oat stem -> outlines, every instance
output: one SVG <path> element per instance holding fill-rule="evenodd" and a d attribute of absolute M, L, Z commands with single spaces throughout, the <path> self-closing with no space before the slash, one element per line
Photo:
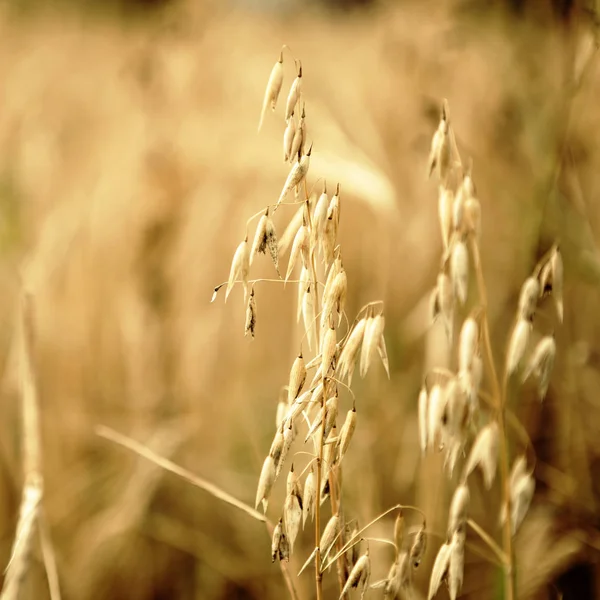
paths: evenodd
<path fill-rule="evenodd" d="M 495 366 L 489 332 L 487 294 L 481 263 L 479 248 L 475 236 L 471 233 L 469 240 L 475 270 L 482 313 L 482 331 L 484 352 L 488 365 L 493 391 L 493 396 L 499 429 L 500 481 L 504 505 L 509 516 L 510 514 L 510 492 L 508 448 L 505 425 L 505 396 L 506 384 L 503 391 L 501 390 Z M 503 525 L 504 575 L 506 600 L 515 600 L 515 584 L 514 561 L 512 543 L 511 519 L 507 518 Z"/>
<path fill-rule="evenodd" d="M 467 519 L 467 523 L 479 536 L 485 543 L 495 554 L 499 559 L 501 564 L 504 565 L 507 563 L 507 557 L 497 544 L 476 522 L 471 519 Z"/>
<path fill-rule="evenodd" d="M 324 442 L 325 418 L 326 407 L 325 400 L 325 393 L 323 393 L 322 404 L 321 426 L 319 436 L 318 457 L 316 463 L 316 490 L 315 513 L 315 545 L 316 549 L 315 556 L 315 577 L 317 600 L 322 600 L 322 576 L 321 567 L 320 538 L 320 496 L 321 490 L 322 468 Z M 322 383 L 325 391 L 325 377 L 323 377 Z"/>

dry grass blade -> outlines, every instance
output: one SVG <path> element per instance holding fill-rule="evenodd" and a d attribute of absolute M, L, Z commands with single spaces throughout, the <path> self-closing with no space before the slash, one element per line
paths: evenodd
<path fill-rule="evenodd" d="M 146 459 L 154 463 L 158 466 L 186 480 L 193 485 L 207 492 L 216 498 L 241 510 L 261 522 L 267 522 L 266 517 L 255 509 L 226 492 L 214 484 L 196 475 L 167 459 L 163 458 L 136 441 L 105 426 L 101 425 L 96 427 L 95 431 L 97 435 L 120 445 L 136 453 Z"/>

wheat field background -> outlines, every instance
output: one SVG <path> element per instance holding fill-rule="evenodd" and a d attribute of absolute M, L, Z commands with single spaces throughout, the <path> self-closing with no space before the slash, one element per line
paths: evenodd
<path fill-rule="evenodd" d="M 555 238 L 560 238 L 565 264 L 565 324 L 556 334 L 560 354 L 548 397 L 542 406 L 531 393 L 513 406 L 535 441 L 537 489 L 533 507 L 517 539 L 520 598 L 593 598 L 599 592 L 600 482 L 600 252 L 600 65 L 590 58 L 595 34 L 591 19 L 577 8 L 562 22 L 540 1 L 516 14 L 495 3 L 412 2 L 384 4 L 346 13 L 296 6 L 276 12 L 189 1 L 132 20 L 66 6 L 18 11 L 4 3 L 0 19 L 0 363 L 3 372 L 0 417 L 0 565 L 8 563 L 21 494 L 20 415 L 13 343 L 20 283 L 26 281 L 35 301 L 35 358 L 42 414 L 44 503 L 64 599 L 272 599 L 286 597 L 280 571 L 269 559 L 269 539 L 260 523 L 95 434 L 101 423 L 126 434 L 251 504 L 273 429 L 277 401 L 299 342 L 293 289 L 265 285 L 257 290 L 258 317 L 256 341 L 243 338 L 244 309 L 240 291 L 209 304 L 213 287 L 227 279 L 230 261 L 249 216 L 276 199 L 287 172 L 281 156 L 282 108 L 256 133 L 264 85 L 283 42 L 290 46 L 303 63 L 309 137 L 315 143 L 311 173 L 342 184 L 344 209 L 340 233 L 349 280 L 349 315 L 370 299 L 385 299 L 391 379 L 380 368 L 356 385 L 361 420 L 344 470 L 346 507 L 363 522 L 396 502 L 415 502 L 425 510 L 432 527 L 442 526 L 449 493 L 436 456 L 419 459 L 415 404 L 425 365 L 441 358 L 439 331 L 428 329 L 428 304 L 441 256 L 435 184 L 426 178 L 427 156 L 442 97 L 448 99 L 461 153 L 470 158 L 483 213 L 482 253 L 489 294 L 494 351 L 502 355 L 522 280 Z M 479 558 L 467 557 L 464 598 L 494 598 L 497 574 Z M 35 550 L 22 598 L 48 598 L 43 562 Z M 311 549 L 310 535 L 304 535 L 291 565 L 295 574 Z M 302 599 L 314 596 L 312 576 L 304 575 L 295 581 Z M 472 511 L 493 530 L 486 503 L 474 498 Z M 258 273 L 272 277 L 272 264 L 263 260 Z M 326 597 L 338 597 L 331 577 Z M 550 304 L 541 314 L 550 323 Z"/>

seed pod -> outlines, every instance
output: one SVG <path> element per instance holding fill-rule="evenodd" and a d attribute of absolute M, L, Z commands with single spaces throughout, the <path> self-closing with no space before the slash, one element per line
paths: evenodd
<path fill-rule="evenodd" d="M 538 394 L 540 401 L 545 398 L 548 389 L 556 354 L 556 344 L 553 336 L 546 336 L 539 341 L 525 370 L 523 377 L 523 382 L 532 374 L 538 379 Z"/>
<path fill-rule="evenodd" d="M 436 595 L 442 582 L 446 576 L 450 562 L 451 548 L 450 542 L 446 542 L 440 547 L 433 566 L 430 579 L 428 596 L 428 600 L 432 600 Z"/>
<path fill-rule="evenodd" d="M 308 252 L 308 228 L 303 225 L 297 232 L 293 242 L 287 269 L 285 280 L 287 282 L 299 257 L 302 256 L 303 266 L 308 267 L 308 262 L 307 258 Z"/>
<path fill-rule="evenodd" d="M 496 422 L 492 422 L 486 426 L 480 431 L 475 440 L 465 468 L 466 477 L 478 466 L 481 468 L 486 488 L 490 489 L 494 479 L 496 471 L 498 458 L 498 426 Z"/>
<path fill-rule="evenodd" d="M 442 434 L 443 422 L 446 406 L 446 395 L 444 390 L 437 384 L 433 386 L 429 396 L 427 415 L 427 438 L 428 448 L 434 450 L 439 449 L 442 443 Z"/>
<path fill-rule="evenodd" d="M 236 280 L 242 280 L 244 287 L 244 296 L 246 300 L 248 281 L 248 277 L 250 262 L 250 254 L 247 236 L 246 239 L 240 243 L 233 257 L 225 298 L 226 301 Z"/>
<path fill-rule="evenodd" d="M 293 156 L 292 151 L 293 145 L 293 141 L 297 130 L 293 114 L 291 116 L 286 122 L 286 127 L 284 131 L 283 142 L 283 150 L 284 162 L 287 162 L 291 160 Z"/>
<path fill-rule="evenodd" d="M 297 398 L 301 391 L 306 379 L 307 373 L 302 354 L 301 352 L 296 358 L 291 369 L 290 374 L 288 390 L 288 403 L 290 404 Z"/>
<path fill-rule="evenodd" d="M 410 561 L 414 568 L 418 568 L 426 551 L 427 543 L 427 539 L 425 530 L 426 528 L 426 524 L 425 521 L 417 533 L 414 541 L 410 551 Z"/>
<path fill-rule="evenodd" d="M 365 376 L 368 370 L 383 333 L 385 322 L 383 315 L 376 315 L 368 318 L 365 327 L 361 354 L 360 371 L 361 378 Z"/>
<path fill-rule="evenodd" d="M 356 427 L 356 422 L 357 416 L 355 406 L 352 409 L 348 411 L 345 421 L 340 431 L 339 442 L 339 460 L 342 460 L 348 448 Z"/>
<path fill-rule="evenodd" d="M 359 349 L 361 348 L 366 327 L 367 320 L 362 318 L 355 326 L 346 341 L 342 349 L 338 362 L 336 371 L 340 380 L 343 380 L 347 374 L 349 386 L 351 382 Z"/>
<path fill-rule="evenodd" d="M 418 401 L 418 413 L 419 435 L 421 451 L 423 455 L 427 451 L 429 442 L 428 437 L 428 394 L 425 386 L 423 386 L 419 394 Z"/>
<path fill-rule="evenodd" d="M 428 172 L 429 178 L 436 168 L 441 182 L 445 182 L 449 171 L 451 159 L 451 149 L 449 135 L 449 123 L 443 115 L 438 127 L 433 137 L 428 163 Z"/>
<path fill-rule="evenodd" d="M 451 539 L 456 530 L 461 527 L 466 523 L 468 509 L 470 501 L 470 492 L 465 482 L 456 488 L 450 506 L 447 535 L 449 540 Z"/>
<path fill-rule="evenodd" d="M 452 210 L 454 199 L 454 193 L 440 184 L 439 188 L 438 209 L 438 213 L 444 249 L 448 249 L 452 226 Z"/>
<path fill-rule="evenodd" d="M 371 569 L 370 564 L 369 552 L 367 548 L 367 552 L 360 557 L 352 569 L 343 588 L 340 596 L 340 600 L 347 594 L 348 594 L 351 588 L 358 588 L 359 584 L 362 588 L 361 593 L 361 600 L 364 598 L 364 595 L 368 587 Z"/>
<path fill-rule="evenodd" d="M 310 282 L 306 288 L 302 303 L 302 311 L 304 323 L 304 328 L 306 333 L 309 350 L 316 348 L 316 334 L 315 311 L 313 296 L 312 285 Z"/>
<path fill-rule="evenodd" d="M 535 314 L 538 298 L 540 294 L 540 286 L 537 278 L 533 277 L 527 278 L 522 287 L 520 293 L 518 309 L 518 315 L 520 319 L 531 321 Z"/>
<path fill-rule="evenodd" d="M 455 531 L 450 545 L 450 557 L 447 576 L 447 580 L 450 599 L 455 600 L 458 596 L 462 587 L 464 572 L 464 548 L 466 536 L 464 528 Z"/>
<path fill-rule="evenodd" d="M 329 552 L 339 532 L 340 519 L 338 514 L 334 514 L 329 520 L 322 534 L 319 547 L 320 549 L 322 558 L 325 559 Z"/>
<path fill-rule="evenodd" d="M 256 497 L 255 508 L 262 502 L 265 514 L 266 512 L 268 504 L 268 500 L 275 478 L 275 465 L 273 459 L 269 454 L 264 461 L 259 480 Z"/>
<path fill-rule="evenodd" d="M 297 103 L 301 95 L 302 85 L 302 67 L 299 62 L 298 68 L 298 72 L 297 76 L 293 82 L 288 95 L 286 106 L 286 111 L 285 115 L 286 121 L 292 115 L 295 109 Z"/>
<path fill-rule="evenodd" d="M 303 266 L 300 275 L 298 283 L 297 315 L 297 321 L 298 323 L 302 315 L 303 299 L 310 280 L 310 274 L 308 269 Z"/>
<path fill-rule="evenodd" d="M 304 147 L 306 136 L 305 113 L 304 106 L 302 112 L 299 122 L 298 126 L 296 129 L 291 146 L 291 150 L 289 158 L 291 162 L 302 155 L 304 151 Z"/>
<path fill-rule="evenodd" d="M 462 240 L 458 240 L 454 243 L 450 259 L 450 269 L 452 281 L 453 294 L 459 299 L 460 303 L 464 305 L 466 301 L 468 292 L 469 264 L 468 253 L 466 245 Z"/>
<path fill-rule="evenodd" d="M 394 525 L 394 543 L 396 551 L 396 557 L 399 556 L 403 547 L 406 530 L 404 515 L 402 509 L 400 509 L 396 517 Z"/>
<path fill-rule="evenodd" d="M 270 107 L 274 112 L 283 81 L 283 55 L 281 51 L 279 59 L 275 64 L 270 74 L 266 89 L 258 127 L 259 132 L 261 128 L 267 108 Z"/>
<path fill-rule="evenodd" d="M 285 199 L 289 192 L 303 181 L 308 171 L 310 164 L 310 159 L 312 148 L 312 144 L 306 153 L 300 158 L 298 162 L 294 163 L 285 182 L 278 200 L 274 209 L 275 210 Z"/>
<path fill-rule="evenodd" d="M 469 371 L 471 367 L 473 359 L 477 351 L 479 335 L 479 328 L 477 323 L 474 318 L 470 317 L 465 320 L 461 329 L 459 344 L 459 371 Z"/>
<path fill-rule="evenodd" d="M 256 302 L 254 296 L 254 288 L 253 286 L 249 297 L 246 311 L 245 330 L 245 337 L 249 334 L 254 338 L 255 334 L 256 318 Z"/>
<path fill-rule="evenodd" d="M 279 551 L 280 543 L 283 532 L 282 519 L 280 518 L 273 532 L 271 550 L 272 562 L 274 562 L 278 555 Z"/>
<path fill-rule="evenodd" d="M 315 478 L 312 467 L 306 478 L 304 487 L 303 498 L 303 528 L 308 517 L 313 518 L 316 500 L 316 485 Z"/>
<path fill-rule="evenodd" d="M 520 366 L 528 345 L 532 327 L 530 322 L 520 318 L 513 329 L 507 352 L 506 366 L 507 374 L 509 375 L 517 371 Z"/>

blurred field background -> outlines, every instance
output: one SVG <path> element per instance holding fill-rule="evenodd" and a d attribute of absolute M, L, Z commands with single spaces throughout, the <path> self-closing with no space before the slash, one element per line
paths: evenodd
<path fill-rule="evenodd" d="M 273 435 L 276 403 L 298 345 L 294 287 L 257 286 L 257 340 L 244 339 L 241 290 L 209 304 L 213 287 L 227 278 L 232 253 L 243 236 L 246 218 L 277 198 L 287 171 L 282 159 L 283 107 L 256 133 L 264 85 L 283 42 L 304 64 L 307 123 L 314 150 L 309 182 L 320 176 L 342 184 L 341 240 L 349 282 L 349 316 L 369 300 L 384 298 L 392 380 L 379 367 L 356 385 L 360 421 L 344 469 L 346 511 L 364 523 L 392 504 L 414 502 L 427 511 L 429 527 L 443 532 L 450 485 L 437 458 L 419 459 L 415 407 L 424 369 L 447 359 L 437 326 L 428 331 L 428 301 L 441 257 L 436 184 L 426 180 L 426 158 L 443 96 L 448 98 L 462 156 L 473 160 L 474 179 L 483 210 L 483 255 L 495 352 L 501 357 L 522 281 L 554 239 L 560 238 L 566 271 L 565 324 L 558 328 L 550 302 L 542 311 L 541 324 L 556 331 L 559 359 L 543 406 L 528 387 L 513 407 L 535 441 L 537 490 L 533 506 L 517 539 L 520 598 L 598 598 L 600 537 L 600 255 L 600 66 L 590 57 L 597 37 L 593 18 L 584 5 L 539 2 L 438 2 L 426 0 L 349 7 L 291 2 L 189 2 L 166 4 L 2 3 L 0 18 L 0 359 L 3 369 L 0 424 L 0 565 L 8 562 L 21 494 L 20 412 L 13 346 L 20 281 L 25 280 L 35 299 L 35 353 L 43 421 L 44 502 L 64 599 L 273 599 L 286 597 L 279 568 L 269 560 L 269 539 L 262 524 L 95 434 L 100 423 L 124 433 L 252 504 L 260 467 Z M 467 555 L 464 598 L 496 598 L 499 573 L 475 555 Z M 41 554 L 36 549 L 22 598 L 48 598 Z M 498 507 L 474 497 L 472 515 L 494 533 Z M 304 534 L 290 565 L 295 574 L 311 548 L 311 535 Z M 294 581 L 302 599 L 314 596 L 313 575 L 306 574 Z M 383 578 L 392 558 L 382 551 L 373 578 Z M 438 542 L 433 539 L 421 575 L 425 584 Z M 334 576 L 326 577 L 326 597 L 337 598 Z M 257 271 L 270 278 L 273 266 L 264 259 Z M 391 521 L 382 523 L 377 534 L 389 536 Z M 294 77 L 288 61 L 284 91 Z"/>

